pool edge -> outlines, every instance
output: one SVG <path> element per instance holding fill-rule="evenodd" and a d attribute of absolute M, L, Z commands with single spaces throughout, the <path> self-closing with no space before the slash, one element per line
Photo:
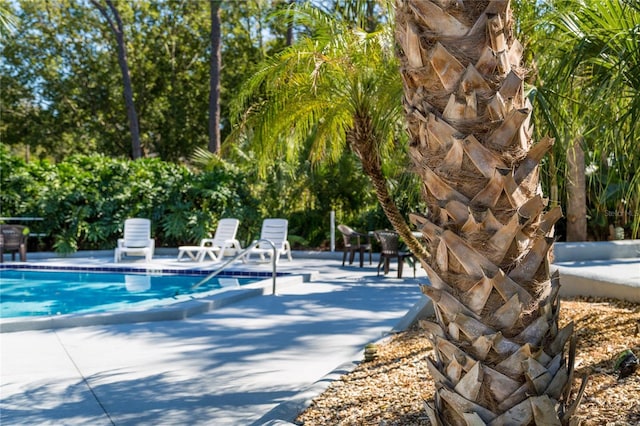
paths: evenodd
<path fill-rule="evenodd" d="M 0 334 L 14 332 L 52 330 L 67 328 L 104 325 L 179 320 L 206 313 L 251 297 L 273 294 L 273 279 L 266 278 L 257 282 L 245 285 L 241 288 L 224 289 L 215 294 L 145 310 L 139 309 L 128 311 L 79 314 L 70 314 L 41 317 L 15 318 L 0 318 Z M 276 288 L 286 287 L 309 281 L 311 274 L 291 274 L 286 276 L 281 275 L 276 278 Z"/>

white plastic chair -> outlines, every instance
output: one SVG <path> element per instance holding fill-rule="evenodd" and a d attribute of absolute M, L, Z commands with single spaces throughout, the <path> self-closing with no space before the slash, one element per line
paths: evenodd
<path fill-rule="evenodd" d="M 275 262 L 277 263 L 282 255 L 287 255 L 290 262 L 292 260 L 290 244 L 287 240 L 288 228 L 288 222 L 286 219 L 271 218 L 263 220 L 261 234 L 259 240 L 269 240 L 275 246 L 276 252 L 276 257 Z M 252 254 L 258 254 L 261 261 L 265 261 L 265 255 L 269 255 L 269 260 L 272 260 L 273 254 L 273 247 L 269 244 L 261 241 L 256 247 L 248 251 L 243 257 L 243 262 L 247 262 Z"/>
<path fill-rule="evenodd" d="M 235 254 L 241 250 L 241 246 L 236 237 L 237 230 L 239 225 L 239 220 L 231 218 L 220 219 L 213 238 L 208 238 L 202 239 L 199 246 L 180 246 L 177 260 L 181 260 L 185 254 L 192 260 L 202 263 L 208 255 L 214 261 L 218 260 L 219 256 L 221 259 L 226 254 Z"/>
<path fill-rule="evenodd" d="M 122 260 L 122 255 L 137 256 L 144 256 L 146 261 L 150 262 L 154 253 L 155 245 L 155 241 L 151 237 L 151 223 L 149 219 L 139 218 L 131 218 L 125 220 L 124 227 L 124 233 L 123 238 L 118 239 L 114 254 L 114 262 L 118 262 Z"/>

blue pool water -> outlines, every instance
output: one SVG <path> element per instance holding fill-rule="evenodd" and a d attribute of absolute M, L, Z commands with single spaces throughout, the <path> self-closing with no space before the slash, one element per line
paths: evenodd
<path fill-rule="evenodd" d="M 0 318 L 26 317 L 121 310 L 139 306 L 153 306 L 161 302 L 189 300 L 195 294 L 201 295 L 213 292 L 229 285 L 236 286 L 258 281 L 262 278 L 227 278 L 219 276 L 192 290 L 192 286 L 206 277 L 202 275 L 152 274 L 104 272 L 48 271 L 35 271 L 3 269 L 0 273 Z"/>

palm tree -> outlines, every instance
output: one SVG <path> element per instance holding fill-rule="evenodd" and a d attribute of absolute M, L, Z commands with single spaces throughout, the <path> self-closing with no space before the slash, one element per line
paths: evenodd
<path fill-rule="evenodd" d="M 536 83 L 536 100 L 540 106 L 541 126 L 553 133 L 560 146 L 553 151 L 565 150 L 569 142 L 579 137 L 583 140 L 585 155 L 588 164 L 589 212 L 592 232 L 610 225 L 627 226 L 630 238 L 637 238 L 640 232 L 640 176 L 637 171 L 640 167 L 640 154 L 636 148 L 640 132 L 640 50 L 639 50 L 640 4 L 618 0 L 591 0 L 587 2 L 559 1 L 543 16 L 545 25 L 538 25 L 540 39 L 534 41 L 533 46 L 546 46 L 538 56 L 539 79 Z"/>
<path fill-rule="evenodd" d="M 395 204 L 388 188 L 382 166 L 383 157 L 398 147 L 397 137 L 402 117 L 401 103 L 402 89 L 393 48 L 393 34 L 391 26 L 384 26 L 372 32 L 368 32 L 313 7 L 300 6 L 292 16 L 296 23 L 312 29 L 312 36 L 305 36 L 276 56 L 265 61 L 237 96 L 235 108 L 239 115 L 245 112 L 237 128 L 230 136 L 231 141 L 247 140 L 255 152 L 259 167 L 264 171 L 271 159 L 281 157 L 293 159 L 306 144 L 311 144 L 310 157 L 311 162 L 335 161 L 343 154 L 345 146 L 355 153 L 361 162 L 365 174 L 370 178 L 379 201 L 388 219 L 414 253 L 423 257 L 427 256 L 423 246 L 413 235 L 404 218 Z"/>
<path fill-rule="evenodd" d="M 8 35 L 15 33 L 18 22 L 17 18 L 10 8 L 4 4 L 0 4 L 0 28 L 3 31 L 0 31 L 0 41 L 4 39 Z"/>
<path fill-rule="evenodd" d="M 522 63 L 522 45 L 513 37 L 513 18 L 509 1 L 483 1 L 397 0 L 396 30 L 405 96 L 404 102 L 414 166 L 424 182 L 424 196 L 429 207 L 428 217 L 413 215 L 413 221 L 420 226 L 432 256 L 423 263 L 432 285 L 421 287 L 436 305 L 436 322 L 423 322 L 435 347 L 435 358 L 427 361 L 437 388 L 434 401 L 426 406 L 433 425 L 567 425 L 579 402 L 586 380 L 577 395 L 572 395 L 575 349 L 572 324 L 559 329 L 558 275 L 549 271 L 549 252 L 552 245 L 554 223 L 562 216 L 559 206 L 546 211 L 539 183 L 538 162 L 554 143 L 549 137 L 533 144 L 530 117 L 533 108 L 524 91 L 525 68 Z"/>

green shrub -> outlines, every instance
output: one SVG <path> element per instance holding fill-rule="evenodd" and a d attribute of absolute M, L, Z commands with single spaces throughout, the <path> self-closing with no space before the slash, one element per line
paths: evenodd
<path fill-rule="evenodd" d="M 157 247 L 177 245 L 196 242 L 214 231 L 219 217 L 232 216 L 242 219 L 244 215 L 255 216 L 253 210 L 257 204 L 246 188 L 246 178 L 241 172 L 221 162 L 211 170 L 195 173 L 184 166 L 155 159 L 145 159 L 134 161 L 110 158 L 100 155 L 74 155 L 57 164 L 41 161 L 25 162 L 10 155 L 3 147 L 0 151 L 1 182 L 0 211 L 1 216 L 32 216 L 44 218 L 36 231 L 48 234 L 43 240 L 44 249 L 54 249 L 60 253 L 70 253 L 77 250 L 98 249 L 112 249 L 121 235 L 124 220 L 129 217 L 144 217 L 152 220 L 152 231 Z"/>

